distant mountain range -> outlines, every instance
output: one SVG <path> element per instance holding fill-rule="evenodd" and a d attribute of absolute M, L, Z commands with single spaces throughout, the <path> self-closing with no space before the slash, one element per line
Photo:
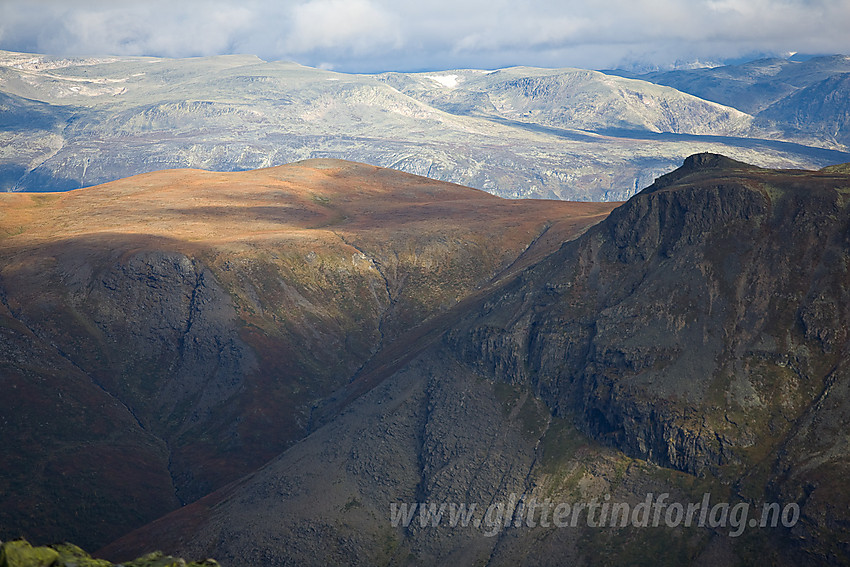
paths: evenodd
<path fill-rule="evenodd" d="M 269 63 L 252 56 L 228 56 L 179 60 L 123 57 L 69 59 L 0 51 L 0 191 L 67 190 L 161 169 L 186 167 L 220 171 L 245 170 L 319 157 L 355 160 L 479 188 L 500 196 L 604 201 L 627 198 L 698 151 L 713 151 L 765 167 L 816 168 L 849 161 L 846 116 L 848 57 L 836 56 L 805 61 L 764 60 L 733 67 L 657 73 L 628 78 L 588 70 L 523 68 L 359 75 L 342 74 L 283 62 Z"/>

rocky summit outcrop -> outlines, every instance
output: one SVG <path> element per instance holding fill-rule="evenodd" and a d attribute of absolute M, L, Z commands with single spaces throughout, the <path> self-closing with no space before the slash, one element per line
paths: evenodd
<path fill-rule="evenodd" d="M 410 361 L 370 374 L 372 387 L 304 440 L 255 473 L 110 545 L 103 554 L 118 559 L 152 547 L 190 555 L 211 554 L 227 565 L 416 564 L 558 565 L 683 564 L 846 564 L 850 559 L 846 474 L 850 460 L 846 439 L 850 385 L 848 373 L 848 257 L 850 253 L 850 178 L 842 167 L 816 172 L 763 170 L 717 155 L 700 153 L 541 261 L 459 305 L 440 331 L 443 339 L 417 351 Z M 538 503 L 629 504 L 631 523 L 599 525 L 599 517 L 557 526 L 517 514 L 516 499 Z M 635 520 L 640 503 L 662 496 L 684 507 L 699 501 L 715 521 L 682 525 L 661 508 L 655 529 Z M 477 504 L 470 525 L 433 524 L 428 505 Z M 400 504 L 424 503 L 406 525 L 397 521 Z M 763 508 L 785 512 L 783 523 L 763 524 Z M 495 529 L 484 513 L 485 508 L 509 514 Z"/>

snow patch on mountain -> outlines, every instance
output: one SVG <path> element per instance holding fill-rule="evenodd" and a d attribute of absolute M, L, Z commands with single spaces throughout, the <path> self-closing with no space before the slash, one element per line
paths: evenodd
<path fill-rule="evenodd" d="M 430 79 L 434 81 L 447 88 L 453 89 L 457 87 L 459 83 L 459 76 L 456 74 L 452 74 L 450 75 L 426 75 L 425 78 Z"/>

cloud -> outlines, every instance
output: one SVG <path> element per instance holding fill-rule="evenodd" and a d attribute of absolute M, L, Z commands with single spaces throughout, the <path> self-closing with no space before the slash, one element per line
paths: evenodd
<path fill-rule="evenodd" d="M 431 0 L 243 0 L 239 2 L 188 0 L 111 1 L 47 0 L 4 0 L 0 5 L 0 48 L 63 55 L 115 54 L 155 55 L 176 57 L 250 52 L 266 59 L 291 59 L 304 64 L 357 72 L 473 67 L 493 68 L 516 64 L 602 68 L 631 63 L 663 65 L 690 60 L 718 60 L 762 53 L 850 53 L 850 0 L 612 0 L 602 3 L 572 0 Z"/>
<path fill-rule="evenodd" d="M 0 18 L 5 24 L 0 31 L 0 44 L 4 49 L 29 51 L 63 55 L 113 54 L 118 55 L 154 55 L 179 57 L 205 55 L 228 52 L 241 37 L 248 36 L 256 22 L 256 13 L 249 8 L 230 2 L 182 3 L 157 1 L 141 3 L 135 2 L 60 2 L 36 0 L 28 2 L 4 2 L 0 8 Z"/>
<path fill-rule="evenodd" d="M 400 48 L 402 44 L 400 32 L 401 22 L 396 21 L 395 15 L 366 0 L 311 0 L 305 3 L 294 6 L 291 11 L 291 29 L 283 45 L 287 52 L 299 54 L 321 51 L 344 50 L 358 54 L 387 49 Z"/>

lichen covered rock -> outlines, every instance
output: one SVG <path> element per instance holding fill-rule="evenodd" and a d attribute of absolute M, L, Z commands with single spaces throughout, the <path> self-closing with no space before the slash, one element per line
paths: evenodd
<path fill-rule="evenodd" d="M 113 567 L 113 563 L 105 560 L 93 558 L 79 547 L 69 543 L 46 546 L 34 547 L 25 540 L 21 539 L 0 544 L 0 567 Z M 188 563 L 182 559 L 164 555 L 160 552 L 153 552 L 132 561 L 119 564 L 114 567 L 217 567 L 218 563 L 211 559 Z"/>

